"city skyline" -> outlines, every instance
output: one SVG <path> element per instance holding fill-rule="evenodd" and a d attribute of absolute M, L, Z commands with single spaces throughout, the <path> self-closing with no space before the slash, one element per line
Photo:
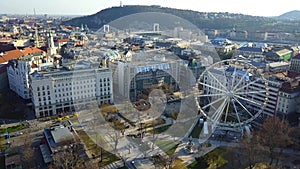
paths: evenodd
<path fill-rule="evenodd" d="M 83 1 L 76 1 L 76 2 L 69 0 L 55 0 L 47 1 L 29 0 L 25 1 L 11 0 L 9 1 L 0 1 L 1 10 L 1 14 L 25 14 L 30 15 L 34 13 L 32 9 L 35 9 L 37 15 L 42 15 L 46 14 L 51 15 L 90 15 L 98 12 L 103 9 L 115 6 L 126 5 L 159 5 L 163 7 L 167 7 L 181 9 L 185 9 L 197 11 L 202 12 L 222 12 L 239 13 L 257 16 L 277 16 L 289 11 L 296 10 L 300 10 L 297 6 L 300 6 L 300 1 L 289 0 L 283 1 L 275 1 L 271 3 L 267 1 L 261 1 L 255 0 L 247 2 L 243 1 L 235 0 L 222 1 L 214 0 L 204 0 L 200 2 L 193 0 L 187 2 L 179 0 L 153 0 L 149 1 L 131 0 L 113 0 L 107 1 L 89 0 L 89 2 Z"/>

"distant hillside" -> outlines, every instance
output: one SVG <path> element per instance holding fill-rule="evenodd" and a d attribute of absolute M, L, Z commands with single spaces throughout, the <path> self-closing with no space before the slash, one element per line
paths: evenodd
<path fill-rule="evenodd" d="M 172 14 L 187 20 L 189 21 L 201 29 L 205 28 L 212 29 L 231 29 L 234 27 L 238 29 L 245 30 L 256 30 L 258 26 L 261 29 L 271 29 L 267 27 L 270 25 L 274 25 L 275 20 L 271 18 L 254 16 L 240 14 L 224 13 L 208 13 L 200 12 L 189 10 L 182 10 L 178 9 L 168 8 L 157 6 L 141 6 L 131 5 L 133 6 L 116 7 L 108 8 L 101 11 L 97 13 L 92 15 L 75 18 L 68 21 L 63 22 L 62 24 L 72 25 L 75 26 L 79 26 L 82 24 L 87 24 L 89 28 L 95 29 L 99 29 L 104 25 L 114 20 L 124 16 L 136 13 L 145 12 L 158 12 Z"/>
<path fill-rule="evenodd" d="M 299 10 L 295 10 L 293 11 L 287 12 L 277 17 L 278 19 L 282 19 L 295 20 L 300 20 L 300 11 Z"/>
<path fill-rule="evenodd" d="M 186 25 L 182 20 L 187 20 L 200 29 L 203 30 L 215 29 L 220 30 L 218 36 L 227 37 L 237 40 L 247 40 L 264 41 L 286 43 L 300 43 L 300 20 L 286 19 L 279 19 L 276 17 L 263 17 L 229 13 L 227 12 L 218 13 L 214 12 L 200 12 L 189 10 L 185 10 L 155 6 L 143 6 L 131 5 L 133 6 L 116 7 L 108 8 L 100 11 L 92 15 L 79 17 L 66 21 L 62 22 L 62 24 L 76 26 L 80 27 L 82 24 L 86 24 L 91 30 L 97 30 L 106 24 L 110 23 L 111 21 L 115 21 L 114 24 L 119 24 L 122 29 L 128 29 L 125 27 L 131 25 L 126 21 L 120 22 L 119 18 L 133 14 L 147 12 L 156 12 L 157 15 L 150 18 L 145 18 L 138 16 L 138 18 L 130 19 L 135 23 L 134 28 L 139 28 L 139 26 L 146 26 L 147 28 L 152 27 L 145 21 L 156 20 L 157 17 L 166 25 L 173 28 L 179 23 Z M 162 17 L 161 13 L 170 14 L 182 18 L 179 22 Z M 294 11 L 283 15 L 280 17 L 286 16 L 289 18 L 299 18 L 296 16 L 300 15 L 300 11 Z M 268 39 L 265 41 L 266 32 L 270 32 Z M 206 34 L 212 38 L 214 38 L 213 34 Z M 214 31 L 206 31 L 210 33 Z M 245 31 L 247 34 L 247 39 L 246 37 Z"/>

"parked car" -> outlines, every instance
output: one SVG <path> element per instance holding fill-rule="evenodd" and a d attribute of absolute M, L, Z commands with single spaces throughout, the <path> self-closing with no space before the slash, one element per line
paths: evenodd
<path fill-rule="evenodd" d="M 1 137 L 5 137 L 5 139 L 9 138 L 10 137 L 9 133 L 4 133 L 0 135 Z"/>
<path fill-rule="evenodd" d="M 22 132 L 17 132 L 13 134 L 10 136 L 13 137 L 19 136 L 23 134 Z"/>

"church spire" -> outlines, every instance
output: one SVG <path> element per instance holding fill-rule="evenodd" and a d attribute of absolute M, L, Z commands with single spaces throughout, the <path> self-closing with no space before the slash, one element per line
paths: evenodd
<path fill-rule="evenodd" d="M 53 36 L 52 35 L 51 30 L 49 30 L 48 39 L 48 53 L 50 56 L 55 55 L 57 54 L 55 45 L 54 44 Z"/>

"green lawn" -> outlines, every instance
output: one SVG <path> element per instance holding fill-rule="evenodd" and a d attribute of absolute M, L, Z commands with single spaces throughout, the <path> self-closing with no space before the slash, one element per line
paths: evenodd
<path fill-rule="evenodd" d="M 154 132 L 157 134 L 161 133 L 167 130 L 171 125 L 167 125 L 165 126 L 164 126 L 157 128 L 154 129 Z M 147 130 L 147 132 L 152 133 L 153 133 L 153 129 L 149 129 L 151 130 Z"/>
<path fill-rule="evenodd" d="M 155 143 L 157 146 L 167 154 L 170 155 L 174 153 L 179 144 L 179 142 L 178 141 L 168 140 L 156 140 Z"/>
<path fill-rule="evenodd" d="M 77 132 L 80 138 L 85 145 L 88 151 L 90 151 L 90 153 L 96 155 L 94 156 L 99 156 L 101 153 L 101 147 L 96 144 L 95 143 L 84 131 L 81 130 L 77 131 Z M 102 167 L 111 163 L 115 161 L 119 160 L 119 158 L 113 154 L 102 149 L 102 162 L 100 163 L 99 164 L 100 167 Z"/>
<path fill-rule="evenodd" d="M 199 138 L 199 136 L 202 130 L 202 127 L 197 124 L 192 131 L 190 135 L 191 136 L 193 137 L 191 138 Z"/>
<path fill-rule="evenodd" d="M 226 149 L 224 148 L 216 148 L 216 149 L 207 154 L 206 155 L 199 158 L 196 158 L 196 161 L 195 161 L 186 167 L 190 169 L 202 169 L 209 168 L 213 166 L 214 166 L 217 168 L 219 168 L 224 166 L 229 162 L 225 159 L 226 153 Z"/>
<path fill-rule="evenodd" d="M 11 127 L 6 128 L 8 129 L 4 128 L 1 128 L 0 130 L 0 134 L 7 133 L 5 132 L 11 133 L 16 132 L 23 129 L 28 128 L 28 125 L 24 124 L 20 124 L 20 125 L 13 126 Z"/>
<path fill-rule="evenodd" d="M 184 164 L 182 160 L 177 158 L 174 162 L 173 165 L 172 169 L 187 169 L 187 168 Z"/>

